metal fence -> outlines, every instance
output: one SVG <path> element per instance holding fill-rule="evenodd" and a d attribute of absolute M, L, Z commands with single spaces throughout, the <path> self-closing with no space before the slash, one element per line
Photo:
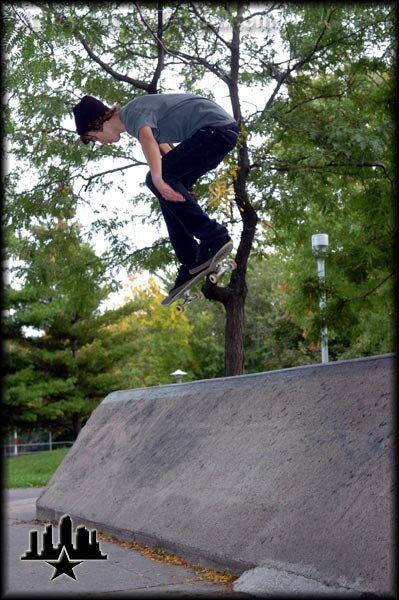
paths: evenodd
<path fill-rule="evenodd" d="M 4 456 L 8 457 L 17 456 L 23 454 L 32 454 L 36 452 L 49 451 L 62 447 L 69 447 L 73 445 L 74 441 L 57 441 L 55 442 L 50 439 L 46 442 L 30 443 L 23 443 L 3 444 L 3 452 Z"/>

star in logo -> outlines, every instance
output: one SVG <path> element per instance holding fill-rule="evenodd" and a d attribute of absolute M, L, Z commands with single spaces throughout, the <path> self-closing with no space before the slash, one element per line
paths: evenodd
<path fill-rule="evenodd" d="M 51 566 L 55 567 L 51 580 L 55 579 L 61 575 L 64 574 L 73 579 L 76 580 L 76 577 L 73 570 L 76 566 L 82 563 L 84 561 L 71 561 L 69 557 L 68 553 L 65 547 L 63 547 L 61 552 L 57 561 L 44 561 Z"/>

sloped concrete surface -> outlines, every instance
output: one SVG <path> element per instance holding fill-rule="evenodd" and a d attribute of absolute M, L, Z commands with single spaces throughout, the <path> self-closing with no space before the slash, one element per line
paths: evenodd
<path fill-rule="evenodd" d="M 329 587 L 381 594 L 392 593 L 392 510 L 392 405 L 394 356 L 380 356 L 257 374 L 111 393 L 95 411 L 37 503 L 37 516 L 41 519 L 58 519 L 67 512 L 73 519 L 109 533 L 161 547 L 198 563 L 239 573 L 259 567 L 303 577 Z"/>

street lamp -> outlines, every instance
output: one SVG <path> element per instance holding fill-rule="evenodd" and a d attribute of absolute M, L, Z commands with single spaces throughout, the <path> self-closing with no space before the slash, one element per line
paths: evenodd
<path fill-rule="evenodd" d="M 322 324 L 321 335 L 321 353 L 322 363 L 328 363 L 328 332 L 325 323 L 326 295 L 324 287 L 325 281 L 325 261 L 324 256 L 329 244 L 329 239 L 327 234 L 314 234 L 312 237 L 312 248 L 316 257 L 317 263 L 317 271 L 319 280 L 322 290 L 320 296 L 319 304 Z"/>
<path fill-rule="evenodd" d="M 179 369 L 170 374 L 171 376 L 176 378 L 176 383 L 182 383 L 182 379 L 187 373 Z"/>

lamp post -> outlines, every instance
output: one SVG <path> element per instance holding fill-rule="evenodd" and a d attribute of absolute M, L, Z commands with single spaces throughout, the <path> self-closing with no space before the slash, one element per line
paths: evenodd
<path fill-rule="evenodd" d="M 176 378 L 176 383 L 182 383 L 182 379 L 187 373 L 179 369 L 170 374 L 171 376 Z"/>
<path fill-rule="evenodd" d="M 328 332 L 325 323 L 326 295 L 324 288 L 325 280 L 325 261 L 324 254 L 328 247 L 329 243 L 329 239 L 327 234 L 314 234 L 312 237 L 312 248 L 316 257 L 317 263 L 317 270 L 320 286 L 321 284 L 322 290 L 320 295 L 319 304 L 322 324 L 321 333 L 321 358 L 322 363 L 328 363 Z"/>

